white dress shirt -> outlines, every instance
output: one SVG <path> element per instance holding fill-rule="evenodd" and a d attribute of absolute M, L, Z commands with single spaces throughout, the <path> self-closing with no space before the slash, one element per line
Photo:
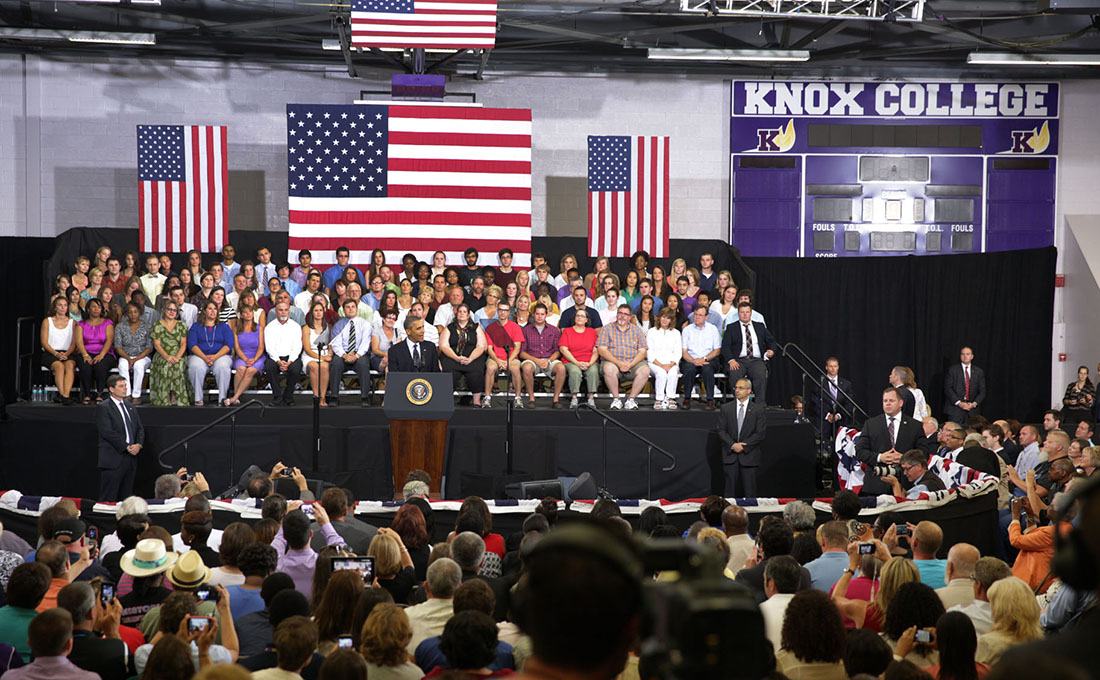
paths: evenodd
<path fill-rule="evenodd" d="M 704 321 L 702 328 L 693 323 L 684 328 L 682 332 L 682 343 L 684 351 L 693 358 L 704 358 L 713 351 L 721 349 L 721 338 L 718 330 L 715 326 Z"/>
<path fill-rule="evenodd" d="M 563 312 L 567 309 L 575 306 L 575 303 L 571 295 L 563 299 L 558 304 L 559 308 L 559 312 Z M 585 305 L 594 309 L 596 309 L 595 304 L 591 298 L 586 297 L 585 301 Z"/>
<path fill-rule="evenodd" d="M 195 322 L 197 318 L 198 310 L 196 306 L 188 302 L 184 302 L 179 307 L 179 316 L 188 330 Z"/>
<path fill-rule="evenodd" d="M 752 321 L 747 325 L 748 331 L 752 339 L 752 356 L 756 358 L 762 358 L 762 354 L 760 344 Z M 744 339 L 746 325 L 738 319 L 737 322 L 738 327 L 737 330 L 740 334 L 742 339 L 742 350 L 739 358 L 743 358 L 747 357 L 746 352 L 747 348 L 745 344 Z"/>
<path fill-rule="evenodd" d="M 445 327 L 449 325 L 455 318 L 454 308 L 451 303 L 448 302 L 440 305 L 437 309 L 434 318 L 434 325 Z M 425 324 L 427 327 L 429 324 Z"/>
<path fill-rule="evenodd" d="M 113 396 L 109 397 L 119 411 L 124 424 L 125 436 L 127 445 L 134 443 L 132 428 L 132 419 L 126 411 L 124 404 Z"/>
<path fill-rule="evenodd" d="M 682 341 L 680 331 L 675 329 L 663 330 L 651 327 L 646 333 L 647 352 L 646 357 L 648 362 L 674 363 L 678 364 L 682 357 Z"/>
<path fill-rule="evenodd" d="M 276 277 L 277 272 L 274 263 L 263 264 L 258 262 L 254 267 L 255 278 L 257 286 L 257 290 L 260 297 L 270 294 L 268 284 L 270 279 Z"/>
<path fill-rule="evenodd" d="M 787 608 L 795 594 L 777 593 L 760 605 L 760 610 L 764 620 L 766 636 L 772 643 L 775 651 L 779 650 L 781 646 L 781 633 Z"/>
<path fill-rule="evenodd" d="M 1015 468 L 1022 479 L 1026 477 L 1026 472 L 1035 468 L 1039 461 L 1040 450 L 1037 442 L 1032 442 L 1023 449 L 1018 456 Z"/>
<path fill-rule="evenodd" d="M 289 361 L 293 362 L 298 359 L 302 351 L 302 333 L 301 326 L 288 318 L 284 324 L 276 319 L 268 323 L 264 331 L 265 351 L 272 360 L 279 361 L 281 356 L 289 356 Z"/>
<path fill-rule="evenodd" d="M 317 293 L 312 293 L 307 290 L 304 290 L 296 295 L 293 300 L 294 306 L 299 309 L 308 317 L 313 296 Z"/>
<path fill-rule="evenodd" d="M 334 327 L 331 340 L 331 348 L 334 356 L 341 356 L 345 354 L 353 353 L 362 356 L 369 353 L 372 326 L 359 316 L 351 319 L 345 319 L 342 323 L 337 321 L 337 326 Z M 356 337 L 354 347 L 349 347 L 348 337 L 350 325 L 354 325 Z"/>

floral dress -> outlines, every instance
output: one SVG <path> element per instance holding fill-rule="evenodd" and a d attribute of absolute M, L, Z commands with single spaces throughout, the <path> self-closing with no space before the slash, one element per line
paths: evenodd
<path fill-rule="evenodd" d="M 154 351 L 149 384 L 152 406 L 169 406 L 170 394 L 174 392 L 178 405 L 189 404 L 191 389 L 186 370 L 186 352 L 180 361 L 174 364 L 168 362 L 159 353 Z M 171 331 L 160 321 L 155 325 L 151 334 L 153 340 L 159 340 L 165 352 L 171 355 L 176 354 L 182 344 L 186 344 L 187 328 L 181 321 L 177 321 L 175 329 Z"/>

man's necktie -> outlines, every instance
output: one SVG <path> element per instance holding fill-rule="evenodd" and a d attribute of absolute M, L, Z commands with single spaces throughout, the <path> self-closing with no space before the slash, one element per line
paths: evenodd
<path fill-rule="evenodd" d="M 888 431 L 891 442 L 891 448 L 893 448 L 895 441 L 896 430 L 895 429 L 894 417 L 889 417 Z"/>
<path fill-rule="evenodd" d="M 964 400 L 969 402 L 970 396 L 970 375 L 968 366 L 964 366 L 964 375 L 965 385 Z"/>
<path fill-rule="evenodd" d="M 419 367 L 421 364 L 421 355 L 419 345 L 419 343 L 414 343 L 412 356 L 414 365 Z"/>
<path fill-rule="evenodd" d="M 746 350 L 745 355 L 746 358 L 752 358 L 754 355 L 752 338 L 750 333 L 748 324 L 743 324 L 744 328 L 745 340 L 745 346 Z"/>
<path fill-rule="evenodd" d="M 126 434 L 126 442 L 128 445 L 133 443 L 132 438 L 132 426 L 130 418 L 125 405 L 120 403 L 120 407 L 122 412 Z"/>
<path fill-rule="evenodd" d="M 349 331 L 348 332 L 348 353 L 355 353 L 357 345 L 356 344 L 356 332 L 353 318 L 348 320 Z"/>
<path fill-rule="evenodd" d="M 738 422 L 738 429 L 737 434 L 739 440 L 744 420 L 745 412 L 745 404 L 739 402 L 737 424 Z"/>
<path fill-rule="evenodd" d="M 837 397 L 837 383 L 831 380 L 829 381 L 830 389 L 830 393 L 833 401 L 835 404 Z"/>

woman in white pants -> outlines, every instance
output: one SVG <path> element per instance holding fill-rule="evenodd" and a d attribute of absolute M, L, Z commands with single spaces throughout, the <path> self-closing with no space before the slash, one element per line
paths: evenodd
<path fill-rule="evenodd" d="M 675 311 L 665 308 L 658 314 L 655 326 L 648 331 L 646 336 L 647 348 L 646 358 L 655 380 L 654 396 L 655 400 L 654 408 L 658 410 L 673 410 L 677 408 L 676 395 L 679 378 L 679 362 L 682 356 L 681 332 L 674 327 Z"/>
<path fill-rule="evenodd" d="M 140 403 L 144 376 L 151 363 L 152 345 L 150 334 L 152 325 L 142 321 L 141 315 L 142 311 L 138 304 L 131 302 L 126 305 L 125 313 L 126 319 L 117 325 L 115 335 L 115 350 L 118 356 L 117 368 L 119 373 L 125 380 L 128 398 L 132 403 Z"/>

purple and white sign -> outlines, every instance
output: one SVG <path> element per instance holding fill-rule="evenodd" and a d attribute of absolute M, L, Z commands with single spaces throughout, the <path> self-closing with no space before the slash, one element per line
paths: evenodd
<path fill-rule="evenodd" d="M 1058 83 L 733 81 L 731 114 L 731 241 L 748 255 L 837 257 L 841 256 L 981 252 L 1052 244 L 1060 104 Z"/>

